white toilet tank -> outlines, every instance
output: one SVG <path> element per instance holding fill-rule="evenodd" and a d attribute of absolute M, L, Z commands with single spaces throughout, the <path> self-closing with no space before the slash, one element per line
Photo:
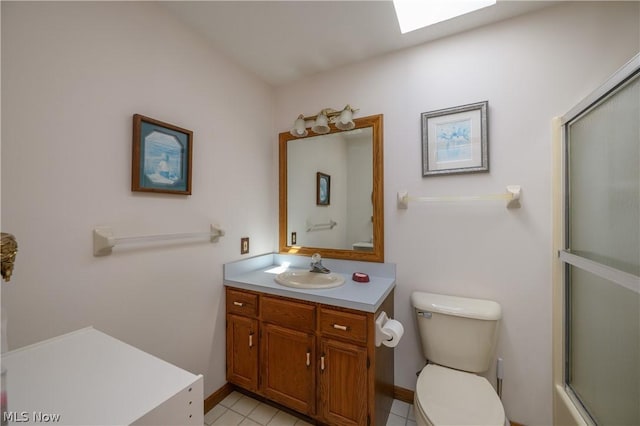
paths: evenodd
<path fill-rule="evenodd" d="M 424 355 L 430 362 L 455 369 L 476 373 L 487 371 L 490 367 L 498 336 L 498 324 L 501 317 L 501 307 L 497 302 L 422 292 L 412 292 L 411 301 L 417 316 L 417 322 Z"/>

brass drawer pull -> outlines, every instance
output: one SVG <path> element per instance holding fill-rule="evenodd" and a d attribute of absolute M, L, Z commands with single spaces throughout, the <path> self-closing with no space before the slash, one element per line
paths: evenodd
<path fill-rule="evenodd" d="M 348 329 L 348 327 L 343 325 L 335 324 L 333 324 L 333 328 L 338 329 L 343 331 L 347 331 Z"/>
<path fill-rule="evenodd" d="M 307 352 L 306 355 L 306 366 L 309 367 L 310 365 L 310 357 L 311 353 L 309 352 Z"/>
<path fill-rule="evenodd" d="M 232 303 L 236 306 L 243 307 L 244 305 L 244 303 L 235 301 Z"/>
<path fill-rule="evenodd" d="M 325 369 L 325 357 L 323 356 L 321 356 L 321 371 L 324 371 Z"/>
<path fill-rule="evenodd" d="M 252 339 L 253 333 L 249 334 L 249 347 L 251 348 L 253 346 L 253 342 Z"/>

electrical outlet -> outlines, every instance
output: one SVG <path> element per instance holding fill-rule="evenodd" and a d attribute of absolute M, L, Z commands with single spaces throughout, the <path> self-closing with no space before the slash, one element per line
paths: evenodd
<path fill-rule="evenodd" d="M 295 245 L 297 241 L 297 234 L 296 232 L 292 232 L 291 235 L 291 245 Z"/>
<path fill-rule="evenodd" d="M 241 254 L 245 254 L 249 253 L 249 237 L 245 237 L 241 238 Z"/>

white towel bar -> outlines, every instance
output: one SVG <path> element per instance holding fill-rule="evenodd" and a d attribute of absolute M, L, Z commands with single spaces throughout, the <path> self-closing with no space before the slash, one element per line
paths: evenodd
<path fill-rule="evenodd" d="M 429 197 L 410 197 L 407 191 L 399 191 L 397 194 L 397 209 L 407 209 L 409 201 L 426 202 L 446 202 L 469 201 L 506 200 L 508 209 L 521 207 L 520 203 L 521 189 L 520 185 L 510 185 L 506 187 L 507 193 L 469 196 L 451 196 Z"/>
<path fill-rule="evenodd" d="M 112 253 L 112 248 L 117 245 L 132 243 L 139 243 L 180 239 L 209 238 L 211 243 L 217 242 L 220 236 L 224 236 L 226 232 L 216 225 L 210 225 L 210 232 L 183 233 L 124 237 L 114 237 L 112 229 L 108 227 L 98 227 L 93 230 L 93 252 L 94 256 L 104 256 Z"/>
<path fill-rule="evenodd" d="M 315 224 L 311 224 L 311 223 L 307 221 L 307 232 L 316 231 L 314 230 L 333 229 L 337 224 L 338 223 L 330 219 L 328 223 Z"/>

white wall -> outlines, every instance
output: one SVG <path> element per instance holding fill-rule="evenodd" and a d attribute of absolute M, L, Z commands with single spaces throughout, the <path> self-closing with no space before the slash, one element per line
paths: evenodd
<path fill-rule="evenodd" d="M 2 2 L 2 231 L 14 233 L 20 246 L 12 282 L 2 285 L 3 315 L 8 315 L 8 342 L 11 349 L 90 325 L 192 372 L 205 374 L 205 396 L 225 384 L 223 263 L 240 258 L 240 237 L 250 236 L 251 255 L 272 251 L 276 247 L 277 199 L 277 172 L 271 160 L 276 157 L 277 133 L 264 130 L 273 128 L 273 89 L 222 57 L 158 5 L 150 2 L 76 2 L 60 3 Z M 184 196 L 132 193 L 130 189 L 132 116 L 135 112 L 194 131 L 193 172 L 193 196 Z M 220 224 L 228 233 L 217 243 L 175 244 L 146 249 L 115 249 L 112 256 L 97 258 L 92 256 L 92 228 L 107 224 L 120 236 L 183 232 L 206 232 L 211 222 Z"/>
<path fill-rule="evenodd" d="M 384 113 L 386 261 L 397 263 L 396 316 L 407 326 L 406 334 L 396 353 L 396 385 L 412 389 L 422 361 L 408 295 L 415 289 L 495 299 L 503 305 L 504 315 L 498 352 L 505 360 L 504 404 L 509 418 L 524 424 L 551 424 L 550 149 L 550 118 L 565 112 L 639 50 L 638 3 L 574 3 L 545 10 L 311 78 L 278 89 L 276 103 L 270 88 L 214 52 L 200 39 L 154 3 L 2 3 L 2 230 L 16 234 L 20 245 L 13 281 L 2 285 L 3 315 L 8 313 L 10 349 L 90 325 L 193 372 L 205 374 L 205 395 L 224 384 L 224 313 L 221 264 L 239 258 L 239 237 L 251 236 L 251 255 L 277 249 L 277 133 L 289 129 L 293 116 L 350 103 L 360 108 L 359 116 Z M 485 174 L 421 178 L 419 113 L 488 99 L 491 173 Z M 193 196 L 187 197 L 130 192 L 131 116 L 136 112 L 194 130 Z M 182 244 L 143 250 L 117 249 L 110 257 L 93 258 L 91 231 L 97 225 L 111 225 L 119 235 L 205 230 L 212 220 L 228 231 L 218 244 Z M 407 211 L 396 210 L 396 191 L 406 189 L 415 195 L 469 194 L 501 192 L 506 184 L 523 185 L 523 208 L 508 212 L 502 204 L 411 205 Z M 267 111 L 278 111 L 276 124 Z"/>
<path fill-rule="evenodd" d="M 384 113 L 385 197 L 385 260 L 397 263 L 396 317 L 405 324 L 406 333 L 396 352 L 396 386 L 415 389 L 415 373 L 424 365 L 409 299 L 414 289 L 497 300 L 503 307 L 503 318 L 497 355 L 504 358 L 503 400 L 508 418 L 527 425 L 552 423 L 551 359 L 551 118 L 564 113 L 640 50 L 639 3 L 586 3 L 561 5 L 297 82 L 278 89 L 276 126 L 282 132 L 301 111 L 309 114 L 322 108 L 350 104 L 360 108 L 359 116 Z M 490 173 L 422 178 L 420 113 L 485 100 L 489 101 Z M 408 211 L 396 209 L 396 192 L 405 189 L 415 196 L 466 195 L 503 192 L 507 184 L 523 185 L 522 209 L 508 212 L 503 203 L 467 203 L 430 205 L 410 204 Z"/>

